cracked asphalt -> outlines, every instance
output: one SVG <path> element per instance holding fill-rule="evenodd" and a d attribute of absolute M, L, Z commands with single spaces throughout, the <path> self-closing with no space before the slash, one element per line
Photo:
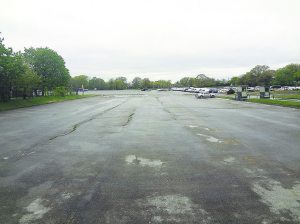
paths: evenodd
<path fill-rule="evenodd" d="M 102 91 L 95 97 L 4 112 L 0 112 L 0 223 L 51 223 L 88 223 L 213 223 L 258 223 L 262 224 L 275 223 L 300 223 L 300 110 L 280 107 L 219 99 L 196 99 L 193 95 L 179 92 Z"/>

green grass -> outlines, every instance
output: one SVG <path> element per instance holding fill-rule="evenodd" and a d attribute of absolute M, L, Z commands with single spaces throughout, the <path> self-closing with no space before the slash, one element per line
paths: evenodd
<path fill-rule="evenodd" d="M 300 99 L 300 94 L 275 94 L 274 96 L 275 98 L 288 99 Z"/>
<path fill-rule="evenodd" d="M 218 98 L 227 99 L 235 99 L 235 95 L 233 94 L 231 95 L 219 95 L 215 96 Z"/>
<path fill-rule="evenodd" d="M 277 100 L 267 99 L 248 99 L 247 102 L 261 103 L 264 104 L 273 105 L 277 105 L 285 107 L 291 107 L 300 109 L 300 102 L 288 101 Z"/>
<path fill-rule="evenodd" d="M 25 99 L 26 100 L 20 99 L 13 99 L 8 102 L 2 103 L 1 101 L 0 106 L 0 111 L 10 110 L 20 108 L 28 107 L 46 104 L 52 103 L 61 102 L 69 100 L 73 100 L 85 98 L 94 96 L 96 95 L 88 94 L 86 95 L 69 95 L 64 97 L 52 96 L 37 97 Z"/>

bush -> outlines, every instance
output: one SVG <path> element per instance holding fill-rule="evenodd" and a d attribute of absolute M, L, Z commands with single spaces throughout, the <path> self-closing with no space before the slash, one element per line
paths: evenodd
<path fill-rule="evenodd" d="M 63 97 L 67 95 L 68 95 L 68 90 L 64 87 L 58 87 L 54 88 L 53 92 L 54 96 L 58 96 Z"/>

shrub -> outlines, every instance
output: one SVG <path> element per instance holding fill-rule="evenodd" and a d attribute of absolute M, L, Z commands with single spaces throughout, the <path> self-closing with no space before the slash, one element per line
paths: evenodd
<path fill-rule="evenodd" d="M 58 87 L 54 88 L 53 92 L 54 96 L 58 96 L 63 97 L 67 95 L 68 94 L 68 90 L 64 87 L 60 86 L 62 87 Z"/>

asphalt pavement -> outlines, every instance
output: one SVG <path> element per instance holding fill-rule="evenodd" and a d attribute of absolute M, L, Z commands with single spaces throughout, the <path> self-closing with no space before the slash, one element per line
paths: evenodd
<path fill-rule="evenodd" d="M 191 94 L 179 92 L 99 91 L 95 97 L 3 112 L 0 113 L 0 223 L 6 224 L 15 223 L 25 224 L 46 223 L 52 224 L 140 223 L 205 223 L 209 224 L 238 223 L 260 224 L 283 223 L 300 223 L 300 109 L 295 109 L 221 99 L 197 99 Z"/>

